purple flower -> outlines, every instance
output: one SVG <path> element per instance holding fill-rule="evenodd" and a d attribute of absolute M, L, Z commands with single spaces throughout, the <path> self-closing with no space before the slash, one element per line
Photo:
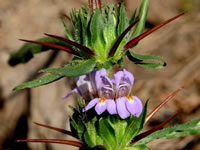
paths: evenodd
<path fill-rule="evenodd" d="M 97 70 L 95 78 L 97 90 L 98 96 L 101 98 L 96 98 L 90 101 L 87 106 L 83 109 L 83 113 L 84 112 L 90 109 L 95 106 L 95 110 L 99 115 L 103 113 L 106 109 L 109 113 L 109 114 L 114 115 L 112 114 L 117 114 L 116 107 L 116 105 L 114 101 L 114 93 L 112 81 L 107 77 L 107 73 L 105 69 L 102 69 L 98 71 Z"/>
<path fill-rule="evenodd" d="M 77 87 L 73 89 L 65 96 L 62 98 L 67 98 L 73 94 L 73 93 L 77 93 L 86 100 L 91 100 L 91 98 L 95 97 L 97 94 L 95 79 L 96 71 L 94 71 L 86 75 L 78 76 L 80 77 L 75 77 L 75 79 Z"/>
<path fill-rule="evenodd" d="M 139 117 L 142 111 L 143 106 L 141 101 L 138 97 L 134 96 L 130 96 L 130 93 L 134 82 L 134 78 L 132 74 L 126 70 L 125 69 L 122 71 L 118 71 L 114 76 L 114 80 L 110 80 L 107 76 L 107 72 L 104 68 L 98 71 L 94 71 L 89 74 L 85 75 L 75 78 L 77 87 L 65 96 L 66 97 L 70 96 L 73 92 L 76 92 L 86 100 L 90 100 L 90 101 L 87 105 L 82 111 L 85 112 L 94 107 L 95 107 L 95 110 L 99 115 L 106 111 L 111 115 L 115 114 L 119 114 L 119 115 L 123 120 L 131 115 L 132 115 L 136 117 Z M 113 85 L 113 83 L 116 87 L 115 89 Z"/>
<path fill-rule="evenodd" d="M 129 96 L 132 88 L 132 86 L 134 82 L 134 78 L 132 74 L 126 70 L 124 69 L 123 71 L 119 71 L 114 75 L 115 79 L 114 81 L 116 85 L 116 102 L 117 112 L 122 119 L 124 119 L 130 116 L 130 114 L 131 114 L 136 117 L 139 117 L 142 111 L 143 106 L 141 101 L 138 97 L 134 96 Z"/>

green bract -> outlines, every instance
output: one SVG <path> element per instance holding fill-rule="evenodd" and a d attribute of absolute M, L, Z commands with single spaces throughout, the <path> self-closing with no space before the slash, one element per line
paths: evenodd
<path fill-rule="evenodd" d="M 22 40 L 30 43 L 27 43 L 16 52 L 11 55 L 9 62 L 10 65 L 16 65 L 20 63 L 25 63 L 34 57 L 35 54 L 51 49 L 59 50 L 60 49 L 75 55 L 71 63 L 62 68 L 52 68 L 41 70 L 41 72 L 49 73 L 49 74 L 37 80 L 25 83 L 16 87 L 15 89 L 31 88 L 47 84 L 55 81 L 64 77 L 73 77 L 82 75 L 90 72 L 95 69 L 100 69 L 102 68 L 111 69 L 113 65 L 118 64 L 121 68 L 123 60 L 123 57 L 127 55 L 129 59 L 140 66 L 147 68 L 161 68 L 166 66 L 166 62 L 162 59 L 158 57 L 152 56 L 145 56 L 139 55 L 124 49 L 125 45 L 134 38 L 141 34 L 144 30 L 148 9 L 149 4 L 149 0 L 143 0 L 138 15 L 136 10 L 133 15 L 130 20 L 129 20 L 123 3 L 118 6 L 110 5 L 104 5 L 101 9 L 97 8 L 93 10 L 82 8 L 77 12 L 74 8 L 70 15 L 70 19 L 73 26 L 74 34 L 70 32 L 63 20 L 63 23 L 65 28 L 66 34 L 67 39 L 49 34 L 45 34 L 50 37 L 45 37 L 36 41 Z M 138 22 L 135 30 L 130 29 Z M 152 62 L 145 62 L 149 60 Z M 133 48 L 137 43 L 132 46 Z"/>

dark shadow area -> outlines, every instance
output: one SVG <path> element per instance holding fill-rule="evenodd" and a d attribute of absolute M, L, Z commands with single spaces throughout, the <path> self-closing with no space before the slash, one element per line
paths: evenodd
<path fill-rule="evenodd" d="M 20 143 L 16 142 L 16 140 L 21 139 L 25 139 L 27 138 L 28 126 L 27 116 L 26 115 L 22 115 L 18 122 L 15 130 L 13 135 L 8 139 L 6 141 L 3 146 L 3 150 L 29 150 L 29 148 L 27 144 L 28 143 Z"/>

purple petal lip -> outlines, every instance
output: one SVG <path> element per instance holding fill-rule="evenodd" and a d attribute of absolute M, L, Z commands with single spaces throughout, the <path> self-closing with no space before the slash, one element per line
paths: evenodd
<path fill-rule="evenodd" d="M 95 111 L 96 111 L 98 115 L 100 115 L 106 110 L 107 106 L 106 100 L 104 98 L 104 102 L 101 102 L 102 99 L 101 98 L 98 104 L 97 102 L 97 105 L 95 107 Z"/>
<path fill-rule="evenodd" d="M 120 118 L 125 119 L 129 117 L 130 115 L 130 114 L 126 107 L 126 104 L 125 104 L 127 100 L 126 97 L 120 97 L 122 98 L 118 98 L 116 101 L 117 113 L 119 114 Z"/>
<path fill-rule="evenodd" d="M 126 105 L 127 109 L 133 116 L 138 117 L 141 115 L 143 107 L 141 100 L 137 97 L 136 96 L 132 96 L 131 99 L 133 100 L 127 100 L 130 99 L 130 98 L 131 97 L 127 98 Z"/>
<path fill-rule="evenodd" d="M 100 98 L 96 98 L 92 100 L 87 104 L 87 106 L 81 110 L 83 111 L 81 112 L 86 112 L 87 111 L 93 107 L 99 102 Z"/>
<path fill-rule="evenodd" d="M 116 104 L 114 100 L 110 99 L 108 99 L 107 102 L 107 109 L 108 113 L 112 115 L 117 114 Z"/>

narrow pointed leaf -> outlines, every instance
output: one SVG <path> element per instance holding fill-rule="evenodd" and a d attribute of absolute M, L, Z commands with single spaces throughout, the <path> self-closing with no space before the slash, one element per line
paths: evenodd
<path fill-rule="evenodd" d="M 80 142 L 67 140 L 52 139 L 27 139 L 23 140 L 17 140 L 17 142 L 31 142 L 46 143 L 53 143 L 60 144 L 69 145 L 77 147 L 81 147 L 82 145 Z"/>
<path fill-rule="evenodd" d="M 86 47 L 77 43 L 62 37 L 54 35 L 48 34 L 44 34 L 46 35 L 57 39 L 67 43 L 68 44 L 72 45 L 78 48 L 86 53 L 91 56 L 92 56 L 94 55 L 93 51 Z"/>
<path fill-rule="evenodd" d="M 118 48 L 118 47 L 123 39 L 131 29 L 139 20 L 137 18 L 135 21 L 126 28 L 126 30 L 124 30 L 124 31 L 119 37 L 113 46 L 110 52 L 109 56 L 112 57 L 115 53 L 115 52 Z"/>
<path fill-rule="evenodd" d="M 180 14 L 162 23 L 156 26 L 140 35 L 135 38 L 127 43 L 124 47 L 124 51 L 125 51 L 130 48 L 136 44 L 141 40 L 153 32 L 157 30 L 167 24 L 173 21 L 183 15 L 185 14 L 183 13 L 181 14 Z"/>
<path fill-rule="evenodd" d="M 136 18 L 137 11 L 137 7 L 135 11 L 134 12 L 134 13 L 131 18 L 129 22 L 130 25 L 134 23 Z M 139 21 L 139 18 L 138 19 Z"/>
<path fill-rule="evenodd" d="M 93 70 L 96 65 L 96 60 L 94 59 L 88 59 L 90 60 L 85 60 L 81 62 L 76 62 L 78 63 L 74 62 L 73 64 L 69 64 L 67 65 L 63 68 L 51 68 L 42 70 L 39 72 L 45 72 L 54 74 L 62 76 L 70 77 L 74 77 L 79 76 L 90 73 L 92 70 L 93 72 Z"/>
<path fill-rule="evenodd" d="M 185 136 L 194 135 L 200 134 L 200 118 L 199 120 L 195 120 L 187 123 L 175 126 L 170 128 L 166 128 L 155 132 L 139 141 L 134 145 L 141 145 L 146 144 L 156 139 L 169 139 L 181 137 Z"/>
<path fill-rule="evenodd" d="M 65 30 L 66 36 L 69 40 L 74 41 L 74 38 L 69 29 L 63 20 L 61 20 L 64 26 Z M 66 17 L 67 17 L 67 16 L 66 15 Z"/>
<path fill-rule="evenodd" d="M 174 119 L 177 115 L 176 113 L 175 115 L 174 115 L 164 122 L 157 126 L 149 130 L 138 135 L 132 140 L 130 144 L 133 144 L 146 137 L 157 131 L 161 129 L 167 124 Z"/>
<path fill-rule="evenodd" d="M 21 63 L 26 63 L 34 57 L 34 55 L 39 53 L 44 52 L 50 49 L 49 47 L 44 46 L 36 44 L 30 43 L 25 43 L 22 47 L 18 49 L 19 50 L 15 52 L 11 54 L 11 55 L 9 59 L 9 64 L 12 66 L 14 66 Z M 41 42 L 52 44 L 54 44 L 67 47 L 67 46 L 69 47 L 71 46 L 59 40 L 53 38 L 47 37 L 43 37 L 45 38 L 42 38 L 36 41 Z"/>
<path fill-rule="evenodd" d="M 64 129 L 54 127 L 42 124 L 34 122 L 36 125 L 50 129 L 58 132 L 72 136 L 73 136 L 72 132 L 69 131 Z"/>
<path fill-rule="evenodd" d="M 104 144 L 107 149 L 116 149 L 117 143 L 114 132 L 114 130 L 107 119 L 101 119 L 99 122 L 99 130 L 100 130 L 99 132 Z"/>
<path fill-rule="evenodd" d="M 147 123 L 150 119 L 151 118 L 155 115 L 155 113 L 159 111 L 164 105 L 175 97 L 183 88 L 180 88 L 178 89 L 171 94 L 165 99 L 160 103 L 162 104 L 160 104 L 150 113 L 148 115 L 146 119 L 146 121 Z"/>
<path fill-rule="evenodd" d="M 132 38 L 134 38 L 138 36 L 143 33 L 145 26 L 146 21 L 148 13 L 149 5 L 149 0 L 142 0 L 142 3 L 139 10 L 139 21 L 136 27 L 134 32 L 133 33 Z"/>
<path fill-rule="evenodd" d="M 126 52 L 128 53 L 128 56 L 129 60 L 133 61 L 136 64 L 142 67 L 147 68 L 155 69 L 158 68 L 162 68 L 166 66 L 167 64 L 164 59 L 160 58 L 160 57 L 148 55 L 144 55 L 136 54 L 130 51 Z M 161 62 L 159 63 L 149 63 L 145 61 L 152 61 Z"/>
<path fill-rule="evenodd" d="M 117 146 L 120 148 L 122 148 L 130 143 L 133 138 L 142 130 L 146 119 L 147 109 L 149 99 L 148 99 L 143 109 L 143 111 L 139 118 L 135 118 L 133 119 L 129 118 L 131 119 L 128 126 L 127 125 L 126 131 L 120 144 L 120 145 Z"/>
<path fill-rule="evenodd" d="M 42 77 L 39 79 L 27 82 L 22 84 L 15 87 L 14 90 L 19 90 L 27 88 L 33 88 L 44 85 L 51 83 L 62 78 L 62 76 L 53 74 L 49 74 L 49 75 Z"/>
<path fill-rule="evenodd" d="M 123 2 L 120 7 L 119 14 L 119 21 L 117 29 L 118 36 L 120 36 L 124 30 L 128 27 L 129 23 L 127 14 L 125 9 L 125 5 Z"/>
<path fill-rule="evenodd" d="M 149 148 L 145 145 L 138 145 L 140 146 L 127 147 L 126 146 L 125 150 L 150 150 L 150 148 Z"/>
<path fill-rule="evenodd" d="M 43 42 L 37 41 L 27 40 L 21 39 L 19 40 L 27 42 L 40 45 L 51 48 L 51 49 L 62 50 L 71 54 L 77 55 L 78 57 L 78 54 L 72 49 L 64 46 L 53 44 Z"/>
<path fill-rule="evenodd" d="M 107 58 L 108 53 L 105 52 L 105 47 L 103 46 L 105 46 L 104 42 L 105 44 L 104 37 L 104 33 L 103 33 L 105 26 L 104 21 L 99 9 L 95 9 L 93 16 L 91 20 L 90 26 L 91 38 L 92 45 L 94 49 L 96 57 L 97 56 L 100 60 L 98 61 L 102 61 L 104 62 Z"/>

